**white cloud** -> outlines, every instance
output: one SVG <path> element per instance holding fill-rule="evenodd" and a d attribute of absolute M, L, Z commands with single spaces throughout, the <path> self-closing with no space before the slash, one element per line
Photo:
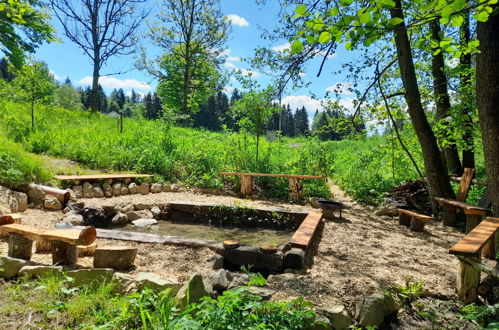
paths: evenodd
<path fill-rule="evenodd" d="M 113 77 L 107 76 L 103 76 L 99 78 L 99 83 L 103 88 L 116 89 L 122 88 L 123 89 L 130 89 L 147 90 L 151 90 L 151 86 L 149 84 L 133 79 L 120 79 Z M 78 81 L 79 84 L 84 85 L 92 85 L 92 76 L 87 76 Z"/>
<path fill-rule="evenodd" d="M 229 86 L 225 86 L 223 89 L 223 91 L 227 94 L 232 94 L 232 93 L 234 90 L 234 88 Z"/>
<path fill-rule="evenodd" d="M 326 92 L 334 93 L 342 95 L 348 95 L 352 94 L 351 87 L 352 89 L 352 85 L 350 83 L 346 82 L 339 82 L 341 83 L 337 83 L 334 85 L 330 86 L 325 89 Z"/>
<path fill-rule="evenodd" d="M 260 75 L 260 73 L 252 70 L 244 69 L 239 69 L 242 75 L 246 76 L 250 76 L 254 78 L 259 77 Z"/>
<path fill-rule="evenodd" d="M 445 59 L 445 63 L 448 67 L 452 68 L 456 68 L 460 63 L 460 62 L 459 58 L 451 58 L 449 59 Z"/>
<path fill-rule="evenodd" d="M 233 25 L 241 27 L 246 27 L 250 25 L 250 23 L 244 18 L 235 14 L 230 14 L 224 17 Z"/>
<path fill-rule="evenodd" d="M 236 69 L 237 67 L 234 63 L 228 62 L 226 62 L 222 65 L 225 67 L 229 69 Z"/>
<path fill-rule="evenodd" d="M 227 61 L 237 62 L 241 61 L 241 58 L 240 57 L 232 56 L 228 56 L 227 59 Z"/>
<path fill-rule="evenodd" d="M 286 43 L 272 47 L 272 50 L 276 52 L 280 52 L 289 51 L 291 50 L 291 44 L 289 43 Z"/>
<path fill-rule="evenodd" d="M 61 77 L 56 74 L 53 70 L 49 70 L 49 72 L 53 77 L 54 79 L 59 81 L 59 80 L 63 79 Z"/>

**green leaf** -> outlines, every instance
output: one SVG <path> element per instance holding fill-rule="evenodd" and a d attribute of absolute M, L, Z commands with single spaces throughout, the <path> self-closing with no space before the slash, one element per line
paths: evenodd
<path fill-rule="evenodd" d="M 489 16 L 489 14 L 485 11 L 481 11 L 477 13 L 474 16 L 475 19 L 480 22 L 486 22 L 488 20 Z"/>
<path fill-rule="evenodd" d="M 443 8 L 441 12 L 441 16 L 442 18 L 446 18 L 450 17 L 450 16 L 453 12 L 452 6 L 447 6 Z"/>
<path fill-rule="evenodd" d="M 334 8 L 330 9 L 329 14 L 333 17 L 337 16 L 339 14 L 339 10 L 338 7 L 332 7 Z"/>
<path fill-rule="evenodd" d="M 452 7 L 454 11 L 458 11 L 464 8 L 466 4 L 466 0 L 456 0 L 452 3 Z"/>
<path fill-rule="evenodd" d="M 351 50 L 353 46 L 352 43 L 353 42 L 349 42 L 345 45 L 345 49 L 347 50 Z"/>
<path fill-rule="evenodd" d="M 363 14 L 362 13 L 359 17 L 360 22 L 364 24 L 365 24 L 371 21 L 371 16 L 369 12 Z"/>
<path fill-rule="evenodd" d="M 452 26 L 459 27 L 461 26 L 464 21 L 464 18 L 461 16 L 453 16 L 451 20 L 451 22 Z"/>
<path fill-rule="evenodd" d="M 352 2 L 354 0 L 340 0 L 340 4 L 343 6 L 349 6 Z"/>
<path fill-rule="evenodd" d="M 317 37 L 311 35 L 307 35 L 307 41 L 309 44 L 313 44 L 313 43 L 317 42 Z"/>
<path fill-rule="evenodd" d="M 303 49 L 303 45 L 301 41 L 297 40 L 293 41 L 293 42 L 291 46 L 291 49 L 293 53 L 300 53 Z"/>
<path fill-rule="evenodd" d="M 404 20 L 400 18 L 396 18 L 398 17 L 390 19 L 389 24 L 389 25 L 394 26 L 399 24 L 403 22 L 404 22 Z"/>
<path fill-rule="evenodd" d="M 380 2 L 380 6 L 384 9 L 391 9 L 395 7 L 395 2 L 391 0 L 381 0 Z"/>
<path fill-rule="evenodd" d="M 330 41 L 331 39 L 331 34 L 329 32 L 325 31 L 323 31 L 319 36 L 318 40 L 320 44 L 321 43 L 326 43 Z"/>
<path fill-rule="evenodd" d="M 372 45 L 375 40 L 375 38 L 373 37 L 369 37 L 371 38 L 368 38 L 363 41 L 363 45 L 366 47 L 368 47 Z"/>
<path fill-rule="evenodd" d="M 448 24 L 449 22 L 449 17 L 443 17 L 441 18 L 440 18 L 439 22 L 442 24 Z"/>
<path fill-rule="evenodd" d="M 302 4 L 300 5 L 295 8 L 295 12 L 296 14 L 301 16 L 305 14 L 307 8 L 305 4 Z"/>

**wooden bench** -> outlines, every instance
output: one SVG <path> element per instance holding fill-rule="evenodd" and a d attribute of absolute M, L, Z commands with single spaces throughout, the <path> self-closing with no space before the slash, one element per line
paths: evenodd
<path fill-rule="evenodd" d="M 114 174 L 92 175 L 57 175 L 53 178 L 63 181 L 73 181 L 77 186 L 80 182 L 87 181 L 96 181 L 105 180 L 111 183 L 115 180 L 123 180 L 127 183 L 131 181 L 131 179 L 140 178 L 149 178 L 153 176 L 148 174 L 135 174 L 129 173 L 131 174 Z"/>
<path fill-rule="evenodd" d="M 312 211 L 308 215 L 303 221 L 294 234 L 291 239 L 290 244 L 294 247 L 298 247 L 307 250 L 312 241 L 312 240 L 323 217 L 322 212 Z"/>
<path fill-rule="evenodd" d="M 399 224 L 407 226 L 413 231 L 420 232 L 424 231 L 425 224 L 435 219 L 431 216 L 424 215 L 416 212 L 404 209 L 396 209 L 399 213 Z"/>
<path fill-rule="evenodd" d="M 325 179 L 327 178 L 324 176 L 300 175 L 284 174 L 253 173 L 226 172 L 220 172 L 219 175 L 232 175 L 241 176 L 241 196 L 249 196 L 253 194 L 254 177 L 278 177 L 289 178 L 289 196 L 291 200 L 299 200 L 301 191 L 302 191 L 303 187 L 299 180 L 302 179 Z"/>
<path fill-rule="evenodd" d="M 470 303 L 475 301 L 477 297 L 477 291 L 480 281 L 480 272 L 484 272 L 496 278 L 499 278 L 499 272 L 495 269 L 487 267 L 480 263 L 482 251 L 484 255 L 490 258 L 495 258 L 495 236 L 499 228 L 499 218 L 488 217 L 479 224 L 469 233 L 462 239 L 449 249 L 449 253 L 458 256 L 460 263 L 459 270 L 457 276 L 457 283 L 458 296 L 466 303 Z"/>

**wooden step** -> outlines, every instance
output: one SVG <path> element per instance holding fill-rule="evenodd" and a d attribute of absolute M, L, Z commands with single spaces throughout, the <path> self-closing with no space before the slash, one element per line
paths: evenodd
<path fill-rule="evenodd" d="M 462 239 L 449 249 L 449 253 L 455 255 L 459 255 L 469 257 L 475 257 L 479 256 L 481 250 L 485 245 L 494 235 L 499 228 L 499 218 L 488 217 L 484 220 Z"/>
<path fill-rule="evenodd" d="M 313 237 L 319 225 L 322 218 L 322 212 L 312 211 L 308 215 L 303 221 L 297 230 L 292 237 L 290 242 L 293 247 L 297 247 L 307 249 L 311 243 Z"/>

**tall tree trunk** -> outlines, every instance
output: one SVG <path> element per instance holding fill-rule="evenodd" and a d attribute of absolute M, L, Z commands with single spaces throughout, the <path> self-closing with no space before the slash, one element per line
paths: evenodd
<path fill-rule="evenodd" d="M 436 211 L 438 207 L 433 198 L 434 197 L 454 198 L 455 196 L 450 184 L 450 180 L 443 162 L 437 142 L 436 138 L 429 124 L 422 105 L 411 49 L 407 33 L 407 29 L 404 21 L 394 27 L 394 31 L 399 67 L 405 91 L 405 98 L 408 105 L 408 111 L 420 144 L 422 149 L 426 177 L 434 211 Z M 395 0 L 395 8 L 390 9 L 391 17 L 396 18 L 404 19 L 401 2 L 401 0 Z"/>
<path fill-rule="evenodd" d="M 444 61 L 443 52 L 441 51 L 437 54 L 432 54 L 432 71 L 434 87 L 434 95 L 436 103 L 436 118 L 439 120 L 445 120 L 446 126 L 450 123 L 445 119 L 447 116 L 451 106 L 447 86 L 448 82 L 444 70 Z M 454 174 L 458 175 L 462 174 L 462 169 L 458 151 L 454 140 L 450 137 L 448 133 L 445 133 L 443 139 L 450 140 L 443 148 L 448 172 Z M 438 21 L 432 21 L 430 24 L 432 38 L 440 42 L 441 39 L 439 34 L 441 31 L 440 26 Z"/>
<path fill-rule="evenodd" d="M 92 22 L 91 23 L 92 30 L 91 32 L 92 36 L 93 50 L 93 65 L 92 88 L 90 102 L 89 101 L 92 112 L 98 112 L 100 109 L 99 81 L 100 73 L 100 67 L 101 63 L 100 54 L 98 23 L 99 7 L 98 0 L 94 0 L 93 8 L 89 7 L 92 10 L 91 15 Z"/>
<path fill-rule="evenodd" d="M 492 198 L 493 213 L 497 216 L 499 213 L 499 113 L 498 109 L 499 101 L 499 16 L 497 13 L 499 5 L 493 5 L 494 11 L 487 22 L 478 22 L 477 27 L 477 37 L 480 42 L 480 51 L 477 56 L 476 90 L 478 111 L 483 143 L 483 147 L 486 169 L 489 181 L 489 188 Z"/>
<path fill-rule="evenodd" d="M 92 83 L 92 87 L 90 105 L 92 112 L 98 112 L 100 109 L 100 100 L 99 82 L 98 84 L 100 74 L 99 71 L 99 63 L 95 61 L 94 62 L 93 76 Z"/>
<path fill-rule="evenodd" d="M 470 52 L 467 54 L 463 52 L 460 58 L 461 70 L 464 70 L 460 77 L 460 88 L 461 102 L 464 106 L 462 110 L 462 114 L 465 118 L 463 138 L 465 146 L 462 152 L 462 164 L 464 168 L 474 168 L 475 166 L 473 131 L 473 122 L 471 114 L 473 108 L 471 89 L 472 91 L 472 86 L 471 81 L 472 77 L 471 73 L 472 67 L 472 60 Z M 470 40 L 470 20 L 469 13 L 464 13 L 464 21 L 460 29 L 461 45 L 467 45 Z"/>

